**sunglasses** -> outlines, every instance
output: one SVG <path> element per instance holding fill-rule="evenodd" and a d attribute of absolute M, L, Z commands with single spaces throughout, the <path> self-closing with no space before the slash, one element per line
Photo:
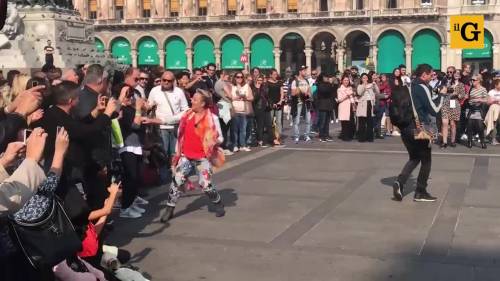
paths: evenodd
<path fill-rule="evenodd" d="M 163 83 L 164 82 L 172 83 L 174 80 L 173 79 L 169 80 L 171 79 L 162 79 Z"/>
<path fill-rule="evenodd" d="M 314 76 L 317 76 L 317 73 L 313 73 L 310 75 Z"/>
<path fill-rule="evenodd" d="M 471 79 L 471 81 L 478 81 L 478 79 Z"/>
<path fill-rule="evenodd" d="M 143 80 L 147 80 L 149 78 L 141 77 L 138 79 Z"/>
<path fill-rule="evenodd" d="M 139 81 L 139 78 L 134 78 L 135 83 L 136 82 Z"/>
<path fill-rule="evenodd" d="M 244 77 L 242 76 L 235 76 L 236 79 L 242 79 Z"/>
<path fill-rule="evenodd" d="M 160 80 L 156 80 L 154 81 L 155 85 L 156 83 L 160 83 L 162 81 Z"/>

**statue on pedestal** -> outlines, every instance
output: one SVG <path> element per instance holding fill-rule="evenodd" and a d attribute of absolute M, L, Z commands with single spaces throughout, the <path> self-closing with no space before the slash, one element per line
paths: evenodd
<path fill-rule="evenodd" d="M 20 16 L 15 3 L 9 2 L 7 8 L 7 15 L 4 26 L 0 32 L 0 49 L 4 48 L 7 44 L 9 40 L 14 40 L 20 32 L 20 28 L 22 24 L 22 19 Z"/>

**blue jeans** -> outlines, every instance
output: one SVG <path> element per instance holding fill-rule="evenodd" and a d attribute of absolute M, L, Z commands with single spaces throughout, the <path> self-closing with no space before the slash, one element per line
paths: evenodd
<path fill-rule="evenodd" d="M 243 114 L 235 114 L 235 115 L 232 119 L 232 142 L 234 147 L 246 147 L 247 145 L 246 141 L 247 125 L 247 116 Z"/>
<path fill-rule="evenodd" d="M 166 154 L 170 157 L 175 154 L 175 149 L 177 141 L 176 133 L 174 129 L 160 129 L 160 134 L 162 141 L 163 147 L 165 150 Z M 159 172 L 160 180 L 162 184 L 163 184 L 167 183 L 172 174 L 172 171 L 170 170 L 170 166 L 168 163 L 165 167 L 160 167 Z"/>
<path fill-rule="evenodd" d="M 277 136 L 274 137 L 278 139 L 279 139 L 281 135 L 282 131 L 282 110 L 271 110 L 271 121 L 273 124 L 273 120 L 275 117 L 275 129 L 274 131 L 276 132 Z"/>
<path fill-rule="evenodd" d="M 383 115 L 386 111 L 386 105 L 381 106 L 379 105 L 375 110 L 375 120 L 374 129 L 377 134 L 381 135 L 381 123 Z"/>
<path fill-rule="evenodd" d="M 294 137 L 299 139 L 300 135 L 299 128 L 300 123 L 300 119 L 302 112 L 303 108 L 304 109 L 306 110 L 305 115 L 305 120 L 306 126 L 304 135 L 305 137 L 309 137 L 310 136 L 311 126 L 311 114 L 310 110 L 305 107 L 304 108 L 302 104 L 298 104 L 300 105 L 297 105 L 297 112 L 295 117 L 294 115 L 293 125 L 294 133 Z"/>

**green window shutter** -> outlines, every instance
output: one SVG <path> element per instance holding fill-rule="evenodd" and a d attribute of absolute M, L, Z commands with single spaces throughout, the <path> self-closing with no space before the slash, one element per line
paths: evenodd
<path fill-rule="evenodd" d="M 274 44 L 272 40 L 269 36 L 263 34 L 259 34 L 254 37 L 251 42 L 251 46 L 250 67 L 258 67 L 262 69 L 269 69 L 274 68 L 274 53 L 273 55 Z"/>
<path fill-rule="evenodd" d="M 102 41 L 96 38 L 95 41 L 95 46 L 98 53 L 104 53 L 105 49 L 105 47 Z"/>
<path fill-rule="evenodd" d="M 222 62 L 221 69 L 244 69 L 244 64 L 240 60 L 240 56 L 242 55 L 244 47 L 242 42 L 240 38 L 234 35 L 229 35 L 223 39 L 221 47 L 222 55 Z"/>
<path fill-rule="evenodd" d="M 416 67 L 420 64 L 426 63 L 430 65 L 435 69 L 440 70 L 441 68 L 441 49 L 440 51 L 441 44 L 440 37 L 432 30 L 427 29 L 418 32 L 414 37 L 412 41 L 412 70 L 416 69 Z"/>
<path fill-rule="evenodd" d="M 117 61 L 119 63 L 129 65 L 132 63 L 131 56 L 131 46 L 129 42 L 126 39 L 122 38 L 118 38 L 113 41 L 111 49 L 112 55 Z"/>
<path fill-rule="evenodd" d="M 194 52 L 193 67 L 203 67 L 210 63 L 215 63 L 214 49 L 214 45 L 211 39 L 205 36 L 200 36 L 194 41 L 193 46 Z"/>
<path fill-rule="evenodd" d="M 138 46 L 138 65 L 159 65 L 158 46 L 157 42 L 152 38 L 151 37 L 147 37 L 142 39 L 141 39 Z"/>
<path fill-rule="evenodd" d="M 488 58 L 492 58 L 493 54 L 492 50 L 492 46 L 493 40 L 491 34 L 487 31 L 485 29 L 484 44 L 484 48 L 480 49 L 463 49 L 462 53 L 462 57 L 465 59 L 475 59 Z"/>
<path fill-rule="evenodd" d="M 175 37 L 170 37 L 167 41 L 165 45 L 166 55 L 165 53 L 166 59 L 165 57 L 166 66 L 165 64 L 166 69 L 170 69 L 174 70 L 179 69 L 187 69 L 187 58 L 185 52 L 186 48 L 186 44 L 180 37 L 174 36 Z"/>
<path fill-rule="evenodd" d="M 405 41 L 403 37 L 399 32 L 393 31 L 389 31 L 383 33 L 380 37 L 377 44 L 378 49 L 377 60 L 377 73 L 392 73 L 393 69 L 397 67 L 401 64 L 405 64 Z"/>

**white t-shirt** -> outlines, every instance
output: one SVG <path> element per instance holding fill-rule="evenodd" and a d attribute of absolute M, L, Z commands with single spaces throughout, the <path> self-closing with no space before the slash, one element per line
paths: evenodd
<path fill-rule="evenodd" d="M 500 101 L 500 91 L 495 90 L 497 89 L 494 89 L 490 90 L 488 94 L 490 98 L 494 99 L 496 101 Z"/>
<path fill-rule="evenodd" d="M 151 91 L 148 99 L 148 103 L 150 106 L 157 105 L 156 112 L 155 110 L 156 117 L 162 121 L 162 124 L 160 125 L 160 129 L 173 129 L 175 124 L 177 125 L 185 111 L 187 111 L 189 107 L 184 93 L 180 88 L 176 87 L 175 86 L 171 92 L 164 91 L 166 92 L 162 92 L 161 86 L 155 86 Z"/>

